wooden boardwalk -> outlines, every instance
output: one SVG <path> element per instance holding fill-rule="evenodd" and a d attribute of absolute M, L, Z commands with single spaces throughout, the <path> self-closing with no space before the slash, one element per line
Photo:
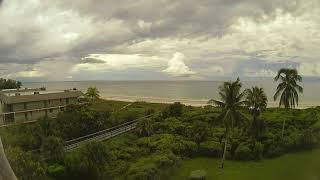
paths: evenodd
<path fill-rule="evenodd" d="M 136 128 L 138 120 L 134 120 L 134 121 L 127 122 L 117 126 L 104 130 L 97 132 L 84 136 L 74 139 L 70 140 L 65 142 L 64 150 L 67 151 L 71 151 L 80 147 L 89 142 L 95 141 L 96 142 L 103 141 L 111 138 L 124 133 L 132 130 Z"/>

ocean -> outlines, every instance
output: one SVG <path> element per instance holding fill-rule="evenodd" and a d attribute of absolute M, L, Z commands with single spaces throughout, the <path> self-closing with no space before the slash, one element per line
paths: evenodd
<path fill-rule="evenodd" d="M 24 82 L 24 87 L 33 88 L 45 86 L 49 90 L 61 90 L 75 88 L 85 92 L 88 87 L 93 86 L 97 87 L 100 92 L 100 96 L 106 99 L 128 101 L 162 102 L 163 103 L 181 102 L 188 105 L 194 105 L 198 106 L 205 105 L 209 99 L 219 99 L 218 93 L 219 89 L 217 88 L 224 82 L 220 81 L 63 81 L 59 82 Z M 320 80 L 308 80 L 310 81 L 305 81 L 301 84 L 304 89 L 304 93 L 300 97 L 299 107 L 302 108 L 320 105 Z M 243 89 L 255 86 L 263 87 L 268 97 L 268 107 L 276 107 L 278 103 L 273 100 L 273 96 L 277 85 L 277 83 L 271 80 L 258 81 L 242 81 Z"/>

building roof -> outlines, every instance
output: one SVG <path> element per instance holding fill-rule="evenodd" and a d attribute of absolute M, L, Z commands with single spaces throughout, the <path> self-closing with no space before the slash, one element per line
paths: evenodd
<path fill-rule="evenodd" d="M 0 99 L 6 104 L 13 104 L 18 103 L 31 102 L 40 101 L 57 99 L 64 98 L 75 98 L 80 96 L 84 94 L 80 91 L 66 91 L 64 92 L 58 92 L 42 94 L 23 95 L 13 96 L 7 96 L 4 94 L 0 94 Z"/>

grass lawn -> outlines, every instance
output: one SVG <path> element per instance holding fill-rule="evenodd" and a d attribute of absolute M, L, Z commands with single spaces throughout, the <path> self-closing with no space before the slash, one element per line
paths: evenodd
<path fill-rule="evenodd" d="M 207 171 L 207 179 L 212 180 L 320 180 L 320 150 L 315 150 L 311 151 L 308 151 L 285 155 L 281 157 L 273 159 L 264 160 L 260 162 L 243 162 L 227 161 L 224 170 L 219 169 L 220 159 L 208 158 L 197 158 L 183 161 L 180 167 L 171 174 L 171 180 L 184 180 L 188 179 L 190 172 L 194 170 L 202 169 Z"/>

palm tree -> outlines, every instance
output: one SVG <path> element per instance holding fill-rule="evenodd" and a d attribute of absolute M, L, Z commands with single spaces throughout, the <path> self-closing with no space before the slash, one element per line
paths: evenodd
<path fill-rule="evenodd" d="M 215 104 L 220 107 L 221 107 L 223 111 L 222 112 L 220 116 L 223 120 L 225 128 L 225 137 L 223 155 L 221 164 L 221 168 L 225 167 L 224 166 L 225 157 L 227 148 L 229 132 L 230 128 L 233 129 L 234 126 L 239 124 L 241 119 L 243 119 L 243 115 L 241 114 L 240 109 L 245 106 L 245 102 L 243 99 L 245 95 L 245 92 L 241 92 L 241 88 L 242 86 L 240 82 L 239 78 L 234 82 L 224 82 L 224 84 L 223 85 L 219 87 L 220 91 L 219 93 L 221 100 L 221 101 L 216 100 L 212 99 L 207 103 L 211 104 Z"/>
<path fill-rule="evenodd" d="M 100 93 L 98 89 L 95 87 L 90 87 L 86 90 L 88 91 L 85 93 L 86 98 L 87 97 L 92 101 L 97 100 L 95 99 L 99 99 L 100 95 L 98 94 Z"/>
<path fill-rule="evenodd" d="M 196 121 L 192 127 L 192 136 L 196 144 L 197 144 L 198 150 L 200 149 L 200 143 L 204 142 L 207 139 L 209 132 L 208 124 L 204 122 L 200 121 Z"/>
<path fill-rule="evenodd" d="M 260 113 L 266 110 L 267 106 L 267 101 L 268 103 L 267 97 L 263 89 L 264 88 L 254 87 L 250 88 L 252 89 L 247 89 L 246 92 L 246 105 L 253 117 L 253 119 L 250 132 L 254 139 L 258 138 L 263 130 L 264 129 L 264 125 L 263 121 L 259 119 Z"/>
<path fill-rule="evenodd" d="M 153 119 L 147 118 L 143 118 L 139 120 L 137 125 L 137 129 L 138 133 L 141 137 L 145 136 L 149 136 L 153 133 L 154 123 Z"/>
<path fill-rule="evenodd" d="M 302 82 L 302 78 L 298 73 L 296 69 L 291 69 L 283 68 L 279 70 L 277 76 L 273 79 L 277 82 L 281 82 L 278 84 L 276 92 L 274 96 L 274 100 L 276 101 L 280 95 L 279 107 L 284 106 L 285 109 L 288 110 L 292 108 L 295 108 L 296 104 L 298 106 L 299 101 L 299 97 L 298 93 L 303 93 L 303 88 L 296 82 Z M 285 123 L 285 118 L 283 121 L 281 137 L 283 137 L 284 133 Z"/>

